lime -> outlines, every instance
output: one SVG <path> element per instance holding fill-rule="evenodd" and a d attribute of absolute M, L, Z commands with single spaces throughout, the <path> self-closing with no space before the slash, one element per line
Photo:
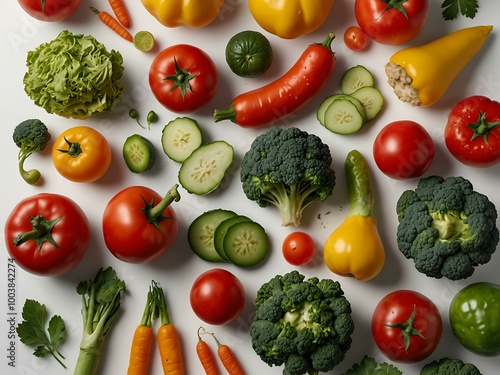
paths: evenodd
<path fill-rule="evenodd" d="M 273 59 L 273 53 L 271 45 L 268 39 L 262 34 L 256 31 L 248 30 L 237 33 L 229 40 L 225 50 L 226 60 L 231 70 L 240 77 L 255 77 L 261 75 L 267 71 L 271 64 Z"/>
<path fill-rule="evenodd" d="M 146 52 L 152 50 L 154 47 L 155 42 L 154 37 L 149 31 L 139 31 L 134 35 L 133 39 L 133 43 L 134 45 L 138 50 Z"/>

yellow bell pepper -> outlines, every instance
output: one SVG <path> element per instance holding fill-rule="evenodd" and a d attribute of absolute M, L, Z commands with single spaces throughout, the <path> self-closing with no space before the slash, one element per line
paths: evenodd
<path fill-rule="evenodd" d="M 323 24 L 330 12 L 334 4 L 334 0 L 249 0 L 248 5 L 251 13 L 258 24 L 265 30 L 284 39 L 293 39 L 305 34 L 311 33 L 317 29 Z"/>
<path fill-rule="evenodd" d="M 141 0 L 144 6 L 150 14 L 154 16 L 161 24 L 171 28 L 181 26 L 185 26 L 195 28 L 200 28 L 205 26 L 214 21 L 223 5 L 224 0 L 215 0 L 211 1 L 203 0 Z"/>
<path fill-rule="evenodd" d="M 480 50 L 493 28 L 492 26 L 477 26 L 458 30 L 424 45 L 405 48 L 393 54 L 385 68 L 389 83 L 400 100 L 407 102 L 415 106 L 430 106 L 441 98 L 458 75 L 469 62 Z"/>
<path fill-rule="evenodd" d="M 369 170 L 365 159 L 357 150 L 353 150 L 346 156 L 345 169 L 350 207 L 347 216 L 342 224 L 337 227 L 328 237 L 324 246 L 324 261 L 328 268 L 333 272 L 341 276 L 353 277 L 359 280 L 369 280 L 380 274 L 385 262 L 385 249 L 379 233 L 376 220 L 374 216 L 374 194 Z"/>

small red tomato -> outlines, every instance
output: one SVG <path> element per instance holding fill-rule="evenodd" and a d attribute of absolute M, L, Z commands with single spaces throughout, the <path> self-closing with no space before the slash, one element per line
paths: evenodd
<path fill-rule="evenodd" d="M 216 325 L 220 325 L 228 323 L 236 319 L 243 310 L 245 302 L 245 293 L 244 288 L 240 280 L 233 274 L 227 270 L 215 268 L 201 274 L 193 283 L 190 294 L 190 303 L 193 310 L 200 319 L 209 324 Z"/>
<path fill-rule="evenodd" d="M 406 363 L 420 362 L 434 352 L 440 341 L 442 333 L 442 318 L 436 305 L 427 297 L 415 291 L 407 290 L 397 290 L 384 297 L 375 308 L 372 318 L 371 328 L 374 339 L 380 351 L 392 361 Z"/>
<path fill-rule="evenodd" d="M 354 51 L 361 51 L 366 48 L 368 44 L 368 40 L 367 35 L 363 32 L 361 28 L 357 26 L 351 26 L 346 29 L 344 36 L 344 42 L 347 48 Z"/>
<path fill-rule="evenodd" d="M 52 22 L 61 21 L 69 17 L 80 6 L 81 0 L 18 0 L 19 3 L 23 10 L 32 17 L 38 20 Z"/>
<path fill-rule="evenodd" d="M 304 265 L 310 262 L 313 258 L 315 254 L 316 250 L 316 246 L 313 238 L 309 234 L 300 231 L 296 231 L 291 233 L 287 235 L 283 241 L 282 245 L 282 249 L 283 255 L 286 261 L 292 265 Z"/>
<path fill-rule="evenodd" d="M 379 133 L 374 141 L 373 150 L 374 159 L 379 169 L 388 176 L 394 179 L 401 180 L 417 178 L 422 176 L 430 167 L 434 158 L 435 152 L 435 148 L 433 140 L 425 128 L 416 122 L 408 120 L 401 120 L 392 122 L 385 126 Z"/>
<path fill-rule="evenodd" d="M 500 103 L 483 96 L 476 95 L 465 98 L 455 105 L 451 111 L 445 129 L 444 136 L 446 145 L 451 154 L 463 164 L 473 167 L 490 167 L 500 163 Z"/>

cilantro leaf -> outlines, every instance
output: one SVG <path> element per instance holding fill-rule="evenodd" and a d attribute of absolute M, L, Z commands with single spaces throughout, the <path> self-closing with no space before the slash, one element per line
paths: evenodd
<path fill-rule="evenodd" d="M 16 330 L 20 340 L 25 345 L 35 348 L 33 354 L 38 357 L 44 357 L 47 355 L 52 355 L 65 369 L 66 367 L 62 361 L 65 357 L 57 350 L 57 345 L 64 339 L 66 334 L 64 322 L 60 316 L 56 315 L 51 318 L 49 322 L 47 332 L 45 328 L 47 321 L 47 311 L 45 305 L 33 300 L 28 299 L 25 302 L 22 313 L 23 321 L 19 323 Z"/>
<path fill-rule="evenodd" d="M 373 358 L 365 355 L 360 363 L 354 364 L 351 369 L 347 370 L 348 371 L 343 374 L 346 375 L 402 375 L 402 372 L 396 367 L 392 365 L 385 362 L 379 363 Z"/>
<path fill-rule="evenodd" d="M 477 13 L 479 6 L 477 0 L 444 0 L 441 8 L 443 8 L 442 15 L 445 20 L 452 20 L 458 17 L 459 13 L 465 17 L 473 19 Z"/>

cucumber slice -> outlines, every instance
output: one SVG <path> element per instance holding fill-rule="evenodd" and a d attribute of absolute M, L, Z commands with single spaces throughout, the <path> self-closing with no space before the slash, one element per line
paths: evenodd
<path fill-rule="evenodd" d="M 321 124 L 325 127 L 325 115 L 326 111 L 331 103 L 336 100 L 341 99 L 345 99 L 351 101 L 355 105 L 363 119 L 364 122 L 366 122 L 366 114 L 365 109 L 362 103 L 356 98 L 350 95 L 341 93 L 337 93 L 330 96 L 326 98 L 320 106 L 317 112 L 317 117 Z"/>
<path fill-rule="evenodd" d="M 144 137 L 138 134 L 135 134 L 128 137 L 124 143 L 122 153 L 126 164 L 130 171 L 137 173 L 142 173 L 152 168 L 155 162 L 155 148 L 151 141 Z"/>
<path fill-rule="evenodd" d="M 223 244 L 225 235 L 227 234 L 227 230 L 233 225 L 240 222 L 245 221 L 251 221 L 248 217 L 241 215 L 236 215 L 225 220 L 220 223 L 216 228 L 214 234 L 214 246 L 216 251 L 221 258 L 228 260 L 227 256 L 225 253 Z"/>
<path fill-rule="evenodd" d="M 203 134 L 196 120 L 186 117 L 179 117 L 166 124 L 162 132 L 161 141 L 164 153 L 172 160 L 181 163 L 185 161 L 193 151 L 203 144 Z"/>
<path fill-rule="evenodd" d="M 351 96 L 359 100 L 362 104 L 365 110 L 366 116 L 366 120 L 369 121 L 375 118 L 381 111 L 383 107 L 384 103 L 384 99 L 382 93 L 376 87 L 367 86 L 359 89 L 352 93 Z"/>
<path fill-rule="evenodd" d="M 259 224 L 253 221 L 243 221 L 229 226 L 223 242 L 224 251 L 229 261 L 237 266 L 244 267 L 250 267 L 256 265 L 264 259 L 268 252 L 268 236 L 263 227 Z"/>
<path fill-rule="evenodd" d="M 211 262 L 219 262 L 226 261 L 226 259 L 222 258 L 215 249 L 214 242 L 214 236 L 216 229 L 221 223 L 229 218 L 236 216 L 236 213 L 230 210 L 220 209 L 215 209 L 205 212 L 196 218 L 189 226 L 187 234 L 189 245 L 192 251 L 202 259 Z"/>
<path fill-rule="evenodd" d="M 360 130 L 363 126 L 365 122 L 357 107 L 350 100 L 344 99 L 337 99 L 330 104 L 325 113 L 325 127 L 334 133 L 347 135 L 348 134 L 352 134 Z"/>
<path fill-rule="evenodd" d="M 362 87 L 370 86 L 374 86 L 374 78 L 372 74 L 368 69 L 361 65 L 357 65 L 347 70 L 342 77 L 340 85 L 342 93 L 347 94 L 351 94 Z"/>
<path fill-rule="evenodd" d="M 234 160 L 234 150 L 232 146 L 224 141 L 215 141 L 210 143 L 202 145 L 192 152 L 188 158 L 182 164 L 178 176 L 180 184 L 191 194 L 204 195 L 214 191 L 220 184 L 225 175 L 227 170 Z"/>

